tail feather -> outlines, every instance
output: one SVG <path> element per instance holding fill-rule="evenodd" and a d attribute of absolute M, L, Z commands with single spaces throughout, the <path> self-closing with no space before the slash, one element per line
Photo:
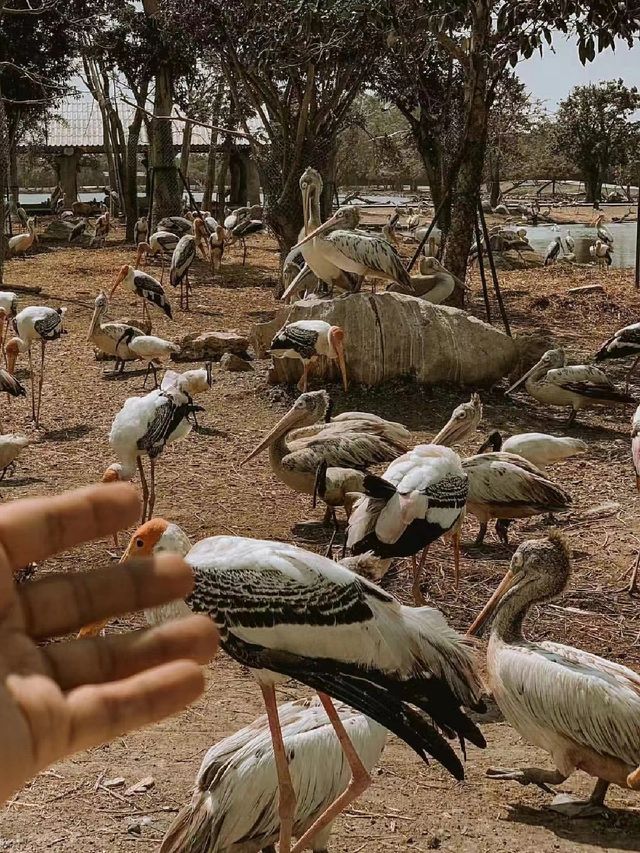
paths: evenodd
<path fill-rule="evenodd" d="M 154 304 L 162 310 L 169 319 L 173 319 L 172 314 L 171 306 L 165 295 L 152 290 L 142 289 L 142 296 L 148 301 Z"/>
<path fill-rule="evenodd" d="M 621 392 L 614 388 L 610 388 L 600 385 L 591 385 L 587 383 L 565 383 L 562 387 L 569 391 L 574 391 L 582 396 L 589 397 L 596 399 L 627 404 L 636 404 L 637 400 L 628 394 Z"/>
<path fill-rule="evenodd" d="M 166 832 L 159 849 L 159 853 L 189 853 L 189 851 L 204 851 L 212 849 L 215 828 L 214 811 L 211 792 L 195 790 L 190 803 L 181 809 L 172 822 Z"/>
<path fill-rule="evenodd" d="M 364 479 L 364 486 L 365 494 L 373 498 L 381 500 L 388 500 L 396 494 L 396 487 L 391 483 L 379 476 L 372 474 L 367 474 Z"/>

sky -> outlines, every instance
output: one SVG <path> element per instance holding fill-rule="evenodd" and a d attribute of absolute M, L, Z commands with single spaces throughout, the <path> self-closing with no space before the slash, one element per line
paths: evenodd
<path fill-rule="evenodd" d="M 558 103 L 566 97 L 574 86 L 621 78 L 627 86 L 637 85 L 640 89 L 640 43 L 629 49 L 625 43 L 620 42 L 615 51 L 607 50 L 596 56 L 595 60 L 583 67 L 578 58 L 576 43 L 561 39 L 557 33 L 554 43 L 555 54 L 547 49 L 542 57 L 538 55 L 518 64 L 516 71 L 535 97 L 542 101 L 549 112 L 554 112 Z"/>

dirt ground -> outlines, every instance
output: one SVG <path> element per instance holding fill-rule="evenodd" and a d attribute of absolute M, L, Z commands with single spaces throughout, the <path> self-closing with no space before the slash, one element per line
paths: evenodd
<path fill-rule="evenodd" d="M 0 850 L 20 853 L 154 850 L 175 811 L 187 800 L 201 757 L 210 744 L 261 714 L 260 694 L 250 676 L 222 653 L 209 668 L 207 694 L 181 716 L 70 759 L 41 774 L 0 812 Z M 372 787 L 337 824 L 330 849 L 352 853 L 393 850 L 504 851 L 640 850 L 640 799 L 616 788 L 609 794 L 610 820 L 569 821 L 548 811 L 549 794 L 484 778 L 488 766 L 550 766 L 546 755 L 528 746 L 503 722 L 484 725 L 489 747 L 484 752 L 470 748 L 466 783 L 456 783 L 436 765 L 424 766 L 407 746 L 391 738 Z M 25 401 L 4 408 L 5 427 L 28 434 L 34 443 L 20 460 L 16 476 L 0 484 L 1 499 L 56 493 L 98 480 L 111 458 L 107 437 L 111 421 L 127 397 L 141 392 L 142 372 L 129 369 L 122 381 L 101 376 L 104 365 L 95 360 L 85 336 L 97 291 L 110 285 L 119 266 L 134 257 L 116 232 L 105 249 L 91 251 L 57 247 L 6 265 L 5 289 L 17 284 L 42 286 L 41 298 L 21 297 L 22 307 L 39 301 L 68 307 L 68 335 L 48 347 L 40 431 L 31 427 Z M 248 373 L 215 372 L 213 390 L 199 401 L 206 407 L 201 430 L 163 453 L 159 467 L 156 513 L 180 524 L 194 540 L 221 532 L 293 541 L 306 547 L 323 548 L 329 534 L 320 524 L 322 512 L 275 480 L 263 455 L 241 469 L 238 461 L 294 398 L 293 388 L 280 393 L 266 384 L 267 360 Z M 636 600 L 625 593 L 623 576 L 640 546 L 638 504 L 630 458 L 628 410 L 583 413 L 572 433 L 589 443 L 589 454 L 554 468 L 553 476 L 573 495 L 573 508 L 560 523 L 574 551 L 574 578 L 564 598 L 534 611 L 528 625 L 529 636 L 571 642 L 636 668 L 640 667 L 640 620 Z M 541 331 L 567 348 L 572 361 L 588 358 L 612 330 L 640 318 L 640 294 L 633 289 L 633 272 L 553 269 L 501 274 L 505 301 L 514 332 Z M 191 314 L 176 310 L 173 324 L 154 310 L 154 333 L 171 338 L 190 330 L 249 330 L 253 322 L 272 316 L 277 254 L 268 237 L 253 239 L 245 269 L 232 248 L 220 279 L 212 284 L 204 265 L 197 270 Z M 428 585 L 430 598 L 457 627 L 464 630 L 503 574 L 516 544 L 549 529 L 541 518 L 514 524 L 511 547 L 503 547 L 491 533 L 482 549 L 469 548 L 478 528 L 473 518 L 466 521 L 460 590 L 453 589 L 449 551 L 434 545 Z M 405 422 L 418 441 L 430 438 L 470 391 L 457 388 L 420 388 L 404 382 L 374 390 L 330 388 L 338 411 L 360 408 Z M 503 385 L 483 393 L 483 430 L 466 441 L 463 452 L 474 452 L 487 430 L 564 432 L 564 413 L 543 409 L 523 394 L 507 401 Z M 109 543 L 102 541 L 49 560 L 38 571 L 85 571 L 109 561 Z M 402 565 L 388 577 L 390 589 L 409 604 L 409 581 Z M 139 305 L 120 292 L 111 306 L 113 316 L 138 317 Z M 561 790 L 585 794 L 591 781 L 578 773 Z M 482 318 L 484 309 L 478 282 L 474 279 L 469 309 Z M 571 297 L 569 287 L 601 282 L 605 291 Z M 147 793 L 124 794 L 127 787 L 150 775 L 155 783 Z M 113 632 L 142 620 L 134 616 L 111 625 Z M 298 684 L 281 690 L 282 700 L 301 694 Z M 605 368 L 621 380 L 625 366 L 613 363 Z M 101 784 L 116 776 L 126 780 L 120 788 Z M 27 379 L 23 358 L 18 376 Z"/>

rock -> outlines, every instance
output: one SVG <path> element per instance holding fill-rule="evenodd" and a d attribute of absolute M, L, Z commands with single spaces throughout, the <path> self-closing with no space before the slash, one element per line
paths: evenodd
<path fill-rule="evenodd" d="M 225 352 L 220 361 L 220 369 L 232 372 L 248 372 L 253 371 L 253 367 L 249 362 L 237 355 L 231 352 Z"/>
<path fill-rule="evenodd" d="M 374 386 L 400 376 L 413 376 L 417 382 L 429 385 L 447 382 L 463 385 L 490 385 L 511 371 L 520 362 L 517 344 L 501 331 L 459 309 L 433 304 L 416 297 L 395 293 L 386 292 L 377 294 L 361 293 L 330 300 L 303 300 L 280 310 L 271 322 L 258 324 L 253 327 L 251 337 L 256 353 L 265 353 L 275 333 L 287 322 L 304 319 L 321 319 L 344 328 L 347 366 L 350 378 L 357 383 Z M 275 359 L 274 374 L 281 383 L 295 383 L 301 375 L 301 362 L 297 359 Z M 337 378 L 337 368 L 333 362 L 321 358 L 316 361 L 314 374 L 326 378 Z"/>
<path fill-rule="evenodd" d="M 38 237 L 46 242 L 68 242 L 69 235 L 79 220 L 69 220 L 54 219 L 49 224 L 45 230 Z M 85 233 L 74 240 L 71 246 L 84 248 L 88 247 L 91 241 L 91 234 Z"/>
<path fill-rule="evenodd" d="M 507 270 L 528 269 L 540 268 L 544 266 L 544 261 L 542 257 L 530 247 L 527 249 L 523 248 L 518 250 L 512 249 L 508 249 L 502 252 L 494 254 L 494 260 L 497 269 Z"/>
<path fill-rule="evenodd" d="M 227 352 L 242 356 L 247 354 L 249 343 L 248 338 L 234 332 L 211 331 L 202 333 L 190 333 L 175 342 L 181 347 L 180 353 L 172 355 L 173 361 L 203 361 L 220 360 L 223 354 Z"/>
<path fill-rule="evenodd" d="M 508 208 L 505 204 L 499 204 L 491 211 L 495 214 L 503 215 L 507 216 L 511 214 Z"/>
<path fill-rule="evenodd" d="M 572 288 L 568 289 L 567 293 L 570 294 L 577 295 L 595 293 L 600 293 L 604 292 L 604 287 L 600 284 L 594 284 L 590 285 L 586 285 Z"/>
<path fill-rule="evenodd" d="M 155 781 L 153 777 L 149 776 L 140 780 L 128 788 L 125 792 L 125 796 L 129 796 L 133 794 L 144 793 L 146 792 L 155 786 Z"/>

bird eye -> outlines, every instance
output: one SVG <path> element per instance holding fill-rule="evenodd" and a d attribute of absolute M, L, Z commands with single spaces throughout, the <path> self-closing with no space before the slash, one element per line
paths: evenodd
<path fill-rule="evenodd" d="M 511 561 L 511 568 L 518 570 L 522 568 L 524 564 L 524 558 L 522 553 L 518 549 L 514 554 Z"/>
<path fill-rule="evenodd" d="M 144 546 L 144 541 L 140 538 L 139 537 L 136 541 L 136 547 L 141 548 Z"/>

